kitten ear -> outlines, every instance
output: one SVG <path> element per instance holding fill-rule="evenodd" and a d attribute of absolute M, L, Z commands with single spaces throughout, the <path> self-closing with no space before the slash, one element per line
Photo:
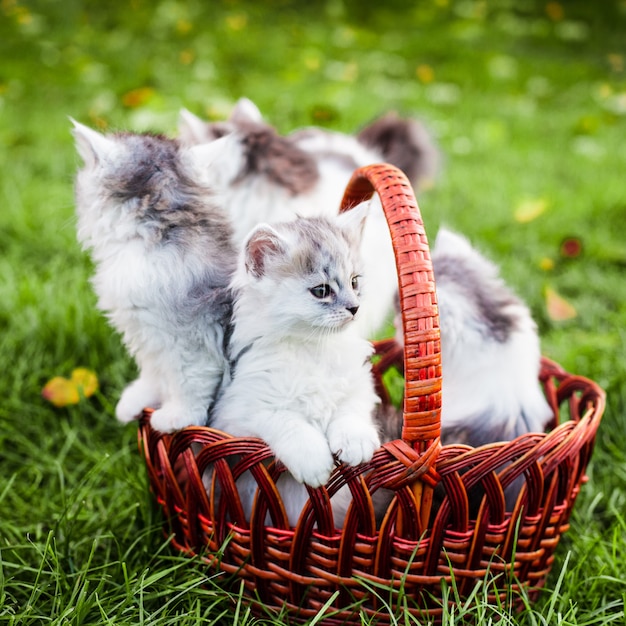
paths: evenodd
<path fill-rule="evenodd" d="M 245 244 L 245 266 L 247 271 L 258 279 L 264 275 L 267 261 L 269 257 L 283 255 L 285 252 L 285 242 L 279 234 L 270 226 L 266 224 L 259 224 L 249 235 Z"/>
<path fill-rule="evenodd" d="M 240 169 L 242 157 L 239 138 L 234 134 L 230 134 L 208 143 L 198 144 L 187 148 L 187 156 L 206 182 L 218 188 L 224 185 L 228 185 L 236 176 Z"/>
<path fill-rule="evenodd" d="M 78 122 L 70 117 L 70 119 L 74 126 L 71 133 L 75 136 L 76 147 L 79 154 L 86 165 L 92 167 L 98 164 L 102 160 L 106 159 L 116 148 L 116 143 L 100 133 Z"/>
<path fill-rule="evenodd" d="M 249 123 L 263 123 L 263 118 L 261 112 L 255 104 L 247 98 L 240 98 L 235 105 L 228 120 L 236 124 Z"/>
<path fill-rule="evenodd" d="M 437 234 L 433 248 L 433 253 L 435 250 L 439 253 L 460 255 L 461 254 L 469 255 L 472 254 L 478 254 L 473 247 L 467 238 L 460 234 L 450 230 L 441 225 Z"/>
<path fill-rule="evenodd" d="M 180 141 L 184 144 L 191 146 L 207 142 L 206 123 L 200 118 L 183 107 L 179 113 L 178 128 Z"/>
<path fill-rule="evenodd" d="M 369 214 L 370 205 L 370 201 L 368 200 L 342 213 L 337 216 L 337 222 L 344 232 L 355 242 L 360 242 L 365 224 L 366 219 Z"/>

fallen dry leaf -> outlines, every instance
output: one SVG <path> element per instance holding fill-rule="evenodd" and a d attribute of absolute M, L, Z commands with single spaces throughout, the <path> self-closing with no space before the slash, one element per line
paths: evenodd
<path fill-rule="evenodd" d="M 547 287 L 545 291 L 546 308 L 549 318 L 554 321 L 564 321 L 577 317 L 577 312 L 575 307 L 560 295 L 551 287 Z"/>
<path fill-rule="evenodd" d="M 433 68 L 426 64 L 420 64 L 416 69 L 416 76 L 422 83 L 427 84 L 432 83 L 435 77 Z"/>
<path fill-rule="evenodd" d="M 547 208 L 549 204 L 548 200 L 544 198 L 536 198 L 534 199 L 525 199 L 519 202 L 514 211 L 514 217 L 517 222 L 522 223 L 530 222 L 540 216 Z"/>
<path fill-rule="evenodd" d="M 551 20 L 556 22 L 560 21 L 564 19 L 565 13 L 563 6 L 559 2 L 553 1 L 547 3 L 545 7 L 546 13 Z"/>
<path fill-rule="evenodd" d="M 98 379 L 96 373 L 86 368 L 77 368 L 72 371 L 70 379 L 61 376 L 57 376 L 48 381 L 42 390 L 42 397 L 53 404 L 54 406 L 61 407 L 74 404 L 78 404 L 82 398 L 88 398 L 96 392 L 98 388 Z"/>
<path fill-rule="evenodd" d="M 77 368 L 72 371 L 71 380 L 74 384 L 79 392 L 83 397 L 88 398 L 96 392 L 98 388 L 98 379 L 96 373 L 86 368 Z"/>
<path fill-rule="evenodd" d="M 544 257 L 539 261 L 539 266 L 542 270 L 546 271 L 550 271 L 554 269 L 555 265 L 555 263 L 553 259 L 549 257 Z"/>
<path fill-rule="evenodd" d="M 582 241 L 577 237 L 567 237 L 561 242 L 560 249 L 560 253 L 562 257 L 571 258 L 575 258 L 581 255 L 583 248 Z"/>
<path fill-rule="evenodd" d="M 42 397 L 47 400 L 57 407 L 61 407 L 73 404 L 77 404 L 80 400 L 80 395 L 76 385 L 70 380 L 64 377 L 57 376 L 48 381 L 42 390 Z"/>
<path fill-rule="evenodd" d="M 135 108 L 144 104 L 154 96 L 155 90 L 150 87 L 141 87 L 125 93 L 122 97 L 122 102 L 124 106 L 131 108 Z"/>

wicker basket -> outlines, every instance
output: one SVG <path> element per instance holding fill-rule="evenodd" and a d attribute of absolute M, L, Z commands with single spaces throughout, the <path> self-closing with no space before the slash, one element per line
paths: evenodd
<path fill-rule="evenodd" d="M 531 433 L 510 441 L 475 448 L 459 445 L 440 446 L 441 369 L 438 315 L 428 243 L 412 189 L 401 171 L 384 163 L 359 169 L 352 177 L 342 203 L 342 211 L 378 192 L 390 227 L 396 257 L 405 339 L 404 351 L 391 340 L 377 344 L 380 357 L 374 368 L 382 398 L 388 400 L 380 378 L 385 369 L 395 366 L 406 374 L 402 439 L 382 445 L 371 462 L 355 468 L 339 465 L 325 487 L 310 491 L 310 498 L 295 528 L 289 526 L 275 483 L 284 468 L 261 440 L 232 437 L 207 427 L 189 427 L 169 436 L 150 429 L 150 410 L 144 411 L 138 436 L 154 494 L 162 507 L 175 546 L 186 553 L 203 555 L 209 573 L 221 571 L 242 579 L 250 605 L 288 612 L 292 622 L 305 622 L 326 605 L 324 624 L 360 623 L 358 612 L 378 616 L 382 624 L 391 622 L 391 611 L 398 607 L 437 623 L 443 611 L 442 580 L 454 581 L 461 598 L 469 594 L 478 580 L 493 575 L 489 588 L 493 601 L 508 602 L 522 586 L 532 599 L 547 577 L 560 536 L 567 530 L 570 512 L 583 481 L 604 406 L 604 393 L 594 382 L 567 373 L 555 364 L 544 359 L 540 379 L 555 416 L 550 433 Z M 260 486 L 250 521 L 246 521 L 235 483 L 238 476 L 250 469 Z M 329 498 L 347 483 L 354 498 L 342 530 L 334 529 Z M 380 524 L 375 521 L 371 494 L 384 487 L 395 494 Z M 505 510 L 504 489 L 521 476 L 524 484 L 512 512 Z M 470 510 L 467 493 L 478 486 L 485 491 L 478 511 Z M 201 477 L 207 468 L 213 468 L 213 484 L 207 491 Z M 395 592 L 371 593 L 383 585 Z"/>

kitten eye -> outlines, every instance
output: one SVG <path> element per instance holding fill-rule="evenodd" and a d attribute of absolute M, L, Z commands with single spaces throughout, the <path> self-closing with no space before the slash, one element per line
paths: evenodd
<path fill-rule="evenodd" d="M 360 282 L 359 280 L 359 276 L 353 276 L 351 280 L 351 286 L 353 290 L 358 290 Z"/>
<path fill-rule="evenodd" d="M 332 293 L 332 290 L 329 284 L 322 284 L 309 289 L 310 292 L 315 298 L 322 299 L 328 298 Z"/>

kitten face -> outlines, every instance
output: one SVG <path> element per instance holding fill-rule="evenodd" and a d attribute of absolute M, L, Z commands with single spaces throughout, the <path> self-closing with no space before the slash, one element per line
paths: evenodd
<path fill-rule="evenodd" d="M 359 252 L 359 239 L 368 206 L 364 205 L 332 220 L 321 218 L 302 219 L 272 226 L 260 225 L 249 236 L 245 245 L 244 262 L 246 286 L 264 298 L 274 317 L 281 323 L 283 332 L 299 334 L 338 331 L 350 324 L 358 313 L 361 299 L 361 276 Z"/>

